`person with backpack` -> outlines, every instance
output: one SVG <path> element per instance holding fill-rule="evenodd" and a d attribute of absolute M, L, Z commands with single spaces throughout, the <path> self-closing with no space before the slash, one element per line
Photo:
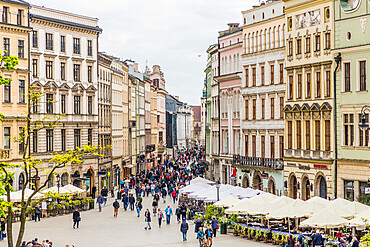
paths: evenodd
<path fill-rule="evenodd" d="M 187 232 L 189 228 L 188 223 L 187 224 L 186 219 L 183 219 L 183 222 L 181 223 L 180 230 L 182 233 L 183 237 L 183 241 L 187 241 Z"/>
<path fill-rule="evenodd" d="M 77 208 L 76 209 L 73 213 L 73 226 L 74 230 L 77 225 L 77 228 L 79 228 L 79 223 L 81 220 L 80 212 L 79 212 Z"/>
<path fill-rule="evenodd" d="M 171 209 L 169 205 L 168 206 L 165 210 L 166 218 L 166 223 L 169 224 L 170 224 L 170 220 L 173 213 L 172 207 Z"/>
<path fill-rule="evenodd" d="M 213 236 L 216 237 L 216 233 L 219 226 L 218 227 L 218 222 L 215 216 L 212 216 L 211 224 L 212 226 Z"/>
<path fill-rule="evenodd" d="M 159 207 L 157 214 L 159 228 L 161 228 L 161 225 L 163 217 L 163 213 Z"/>
<path fill-rule="evenodd" d="M 177 217 L 177 222 L 180 223 L 181 210 L 180 205 L 179 205 L 176 210 L 175 213 Z"/>
<path fill-rule="evenodd" d="M 151 216 L 148 208 L 145 213 L 145 222 L 147 222 L 147 227 L 146 225 L 145 230 L 151 230 L 151 226 L 150 224 L 151 220 Z"/>
<path fill-rule="evenodd" d="M 177 198 L 177 194 L 175 190 L 172 191 L 173 203 L 175 203 Z"/>
<path fill-rule="evenodd" d="M 137 217 L 140 217 L 140 212 L 142 208 L 142 204 L 138 199 L 135 204 L 135 205 L 137 212 Z"/>
<path fill-rule="evenodd" d="M 102 195 L 98 195 L 96 202 L 97 203 L 99 208 L 99 212 L 103 211 L 102 210 L 102 206 L 101 206 L 103 202 L 103 200 L 101 196 Z"/>
<path fill-rule="evenodd" d="M 135 199 L 133 195 L 134 194 L 130 194 L 128 198 L 128 199 L 130 206 L 131 211 L 135 210 L 134 209 Z"/>
<path fill-rule="evenodd" d="M 114 213 L 114 217 L 117 217 L 118 216 L 118 212 L 120 205 L 118 201 L 117 200 L 116 198 L 114 204 L 113 202 Z"/>
<path fill-rule="evenodd" d="M 104 205 L 105 206 L 107 202 L 108 193 L 108 189 L 105 187 L 103 187 L 102 191 L 101 189 L 101 194 Z"/>

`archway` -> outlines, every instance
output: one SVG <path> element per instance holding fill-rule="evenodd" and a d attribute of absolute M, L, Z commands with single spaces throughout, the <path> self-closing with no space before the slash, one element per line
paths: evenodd
<path fill-rule="evenodd" d="M 306 200 L 310 199 L 310 192 L 311 188 L 309 178 L 306 176 L 305 175 L 302 179 L 302 200 Z"/>
<path fill-rule="evenodd" d="M 273 177 L 270 177 L 268 183 L 268 192 L 274 194 L 276 194 L 276 185 Z"/>
<path fill-rule="evenodd" d="M 90 192 L 91 195 L 92 193 L 92 189 L 94 186 L 94 172 L 92 168 L 90 167 L 86 173 L 85 175 L 87 179 L 86 184 L 87 188 L 85 189 Z M 96 189 L 97 188 L 93 189 L 96 190 Z M 94 197 L 95 199 L 95 196 Z"/>
<path fill-rule="evenodd" d="M 72 176 L 73 178 L 73 185 L 79 188 L 80 188 L 82 187 L 82 183 L 79 172 L 77 171 L 76 170 Z"/>
<path fill-rule="evenodd" d="M 326 181 L 324 177 L 325 176 L 319 175 L 316 180 L 316 193 L 319 197 L 327 199 L 327 186 Z"/>
<path fill-rule="evenodd" d="M 24 185 L 25 178 L 23 173 L 20 173 L 18 182 L 18 186 L 19 190 L 22 190 Z"/>
<path fill-rule="evenodd" d="M 292 174 L 289 179 L 289 197 L 294 198 L 292 199 L 297 199 L 298 186 L 297 185 L 297 179 L 295 175 L 293 174 Z"/>
<path fill-rule="evenodd" d="M 249 186 L 249 178 L 248 174 L 245 174 L 243 177 L 242 183 L 242 187 L 244 188 L 248 188 Z"/>
<path fill-rule="evenodd" d="M 67 174 L 66 172 L 62 174 L 61 179 L 61 186 L 64 186 L 68 184 L 68 176 L 69 178 L 68 172 Z"/>
<path fill-rule="evenodd" d="M 254 174 L 253 181 L 253 189 L 263 190 L 263 182 L 261 174 L 259 172 L 255 172 Z"/>

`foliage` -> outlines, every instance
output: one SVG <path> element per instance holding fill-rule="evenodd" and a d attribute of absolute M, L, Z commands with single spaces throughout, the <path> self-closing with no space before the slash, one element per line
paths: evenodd
<path fill-rule="evenodd" d="M 362 246 L 367 247 L 365 246 L 370 246 L 370 233 L 368 233 L 364 235 L 361 239 Z"/>
<path fill-rule="evenodd" d="M 364 204 L 370 206 L 370 195 L 368 195 L 362 194 L 359 199 L 360 199 L 359 201 Z"/>

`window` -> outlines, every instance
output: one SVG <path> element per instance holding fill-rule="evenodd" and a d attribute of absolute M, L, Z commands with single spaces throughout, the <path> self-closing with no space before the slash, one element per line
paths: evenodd
<path fill-rule="evenodd" d="M 51 61 L 46 61 L 46 78 L 49 79 L 53 79 L 53 62 Z"/>
<path fill-rule="evenodd" d="M 8 17 L 9 11 L 9 7 L 5 7 L 4 5 L 3 9 L 2 20 L 2 22 L 7 23 L 8 23 Z"/>
<path fill-rule="evenodd" d="M 321 130 L 320 121 L 318 120 L 316 121 L 315 122 L 315 140 L 316 150 L 320 150 L 321 148 L 320 142 L 321 140 Z"/>
<path fill-rule="evenodd" d="M 298 120 L 296 122 L 296 131 L 297 145 L 297 149 L 302 149 L 302 135 L 301 126 L 301 122 L 302 121 Z"/>
<path fill-rule="evenodd" d="M 78 38 L 73 38 L 73 53 L 76 54 L 80 54 L 80 39 Z"/>
<path fill-rule="evenodd" d="M 302 97 L 302 74 L 298 74 L 297 77 L 297 99 L 301 99 Z"/>
<path fill-rule="evenodd" d="M 265 151 L 266 147 L 264 146 L 266 146 L 265 141 L 265 136 L 261 136 L 261 148 L 260 152 L 261 150 L 261 154 L 260 156 L 261 158 L 265 158 L 266 154 L 265 156 Z"/>
<path fill-rule="evenodd" d="M 90 82 L 91 84 L 92 80 L 92 66 L 88 66 L 88 82 Z"/>
<path fill-rule="evenodd" d="M 331 48 L 331 37 L 330 32 L 326 32 L 324 37 L 325 39 L 325 48 L 326 50 L 330 50 Z"/>
<path fill-rule="evenodd" d="M 274 159 L 275 157 L 275 138 L 274 136 L 270 136 L 270 158 Z"/>
<path fill-rule="evenodd" d="M 366 71 L 367 67 L 366 66 L 366 61 L 361 61 L 359 62 L 360 70 L 360 91 L 366 91 L 367 89 L 367 82 L 366 73 L 367 75 Z"/>
<path fill-rule="evenodd" d="M 93 55 L 92 46 L 92 40 L 88 40 L 88 56 L 92 56 Z"/>
<path fill-rule="evenodd" d="M 163 141 L 163 131 L 159 131 L 159 142 Z"/>
<path fill-rule="evenodd" d="M 23 80 L 19 80 L 19 103 L 25 103 L 25 81 Z"/>
<path fill-rule="evenodd" d="M 32 75 L 34 78 L 38 78 L 38 61 L 37 59 L 33 59 L 32 62 Z"/>
<path fill-rule="evenodd" d="M 351 74 L 350 69 L 351 71 L 350 64 L 351 63 L 344 63 L 344 84 L 345 82 L 344 88 L 344 92 L 351 92 L 351 80 L 350 76 Z"/>
<path fill-rule="evenodd" d="M 244 154 L 247 158 L 249 155 L 249 144 L 248 135 L 246 135 L 245 138 L 245 152 Z"/>
<path fill-rule="evenodd" d="M 311 37 L 306 37 L 306 48 L 305 53 L 307 54 L 311 53 Z"/>
<path fill-rule="evenodd" d="M 49 114 L 53 114 L 53 94 L 46 94 L 46 113 Z"/>
<path fill-rule="evenodd" d="M 296 53 L 297 55 L 301 55 L 302 53 L 302 39 L 300 38 L 299 37 L 296 41 Z"/>
<path fill-rule="evenodd" d="M 256 157 L 257 155 L 257 153 L 256 150 L 257 152 L 256 147 L 256 137 L 254 134 L 252 137 L 252 157 Z"/>
<path fill-rule="evenodd" d="M 53 34 L 49 33 L 46 33 L 46 49 L 49 50 L 53 50 Z"/>
<path fill-rule="evenodd" d="M 9 127 L 4 127 L 4 149 L 10 149 L 11 133 L 11 128 Z"/>
<path fill-rule="evenodd" d="M 66 80 L 66 66 L 65 62 L 61 62 L 61 80 Z"/>
<path fill-rule="evenodd" d="M 80 65 L 78 64 L 74 64 L 74 81 L 76 82 L 80 82 Z"/>
<path fill-rule="evenodd" d="M 354 181 L 352 181 L 344 180 L 344 188 L 345 196 L 344 194 L 345 198 L 343 198 L 349 200 L 353 201 L 354 199 Z"/>
<path fill-rule="evenodd" d="M 311 98 L 311 73 L 307 73 L 306 76 L 306 97 L 307 99 Z"/>
<path fill-rule="evenodd" d="M 252 86 L 256 86 L 256 68 L 254 68 L 256 67 L 252 68 Z"/>
<path fill-rule="evenodd" d="M 81 146 L 80 143 L 81 143 L 80 140 L 81 142 L 80 135 L 80 129 L 74 129 L 74 148 L 80 147 Z"/>
<path fill-rule="evenodd" d="M 88 145 L 92 145 L 93 135 L 92 136 L 93 130 L 91 129 L 92 128 L 88 129 Z"/>
<path fill-rule="evenodd" d="M 261 119 L 265 119 L 265 99 L 261 99 Z"/>
<path fill-rule="evenodd" d="M 253 113 L 252 119 L 255 120 L 256 118 L 256 99 L 253 99 L 252 102 L 253 112 L 252 115 Z"/>
<path fill-rule="evenodd" d="M 265 66 L 261 66 L 261 84 L 262 86 L 265 85 Z"/>
<path fill-rule="evenodd" d="M 369 188 L 370 186 L 367 182 L 368 181 L 364 182 L 359 181 L 359 188 L 360 198 L 364 196 L 368 196 L 367 195 L 365 192 L 365 188 Z"/>
<path fill-rule="evenodd" d="M 315 97 L 317 98 L 321 97 L 321 72 L 316 72 L 316 91 L 315 89 L 316 94 Z"/>
<path fill-rule="evenodd" d="M 279 66 L 279 75 L 280 81 L 279 79 L 281 85 L 282 84 L 284 83 L 284 65 L 282 62 Z"/>
<path fill-rule="evenodd" d="M 25 149 L 24 151 L 25 147 L 25 138 L 24 131 L 23 127 L 19 127 L 19 136 L 18 140 L 19 144 L 19 153 L 24 153 Z"/>
<path fill-rule="evenodd" d="M 293 148 L 292 131 L 293 131 L 292 126 L 292 121 L 288 121 L 287 123 L 288 127 L 287 136 L 288 134 L 288 149 L 292 149 Z"/>
<path fill-rule="evenodd" d="M 321 37 L 319 33 L 318 35 L 315 36 L 315 52 L 319 52 L 321 49 L 320 41 Z"/>
<path fill-rule="evenodd" d="M 270 65 L 270 82 L 272 86 L 274 83 L 274 76 L 275 78 L 274 71 L 274 65 Z"/>
<path fill-rule="evenodd" d="M 354 146 L 354 114 L 344 114 L 344 145 L 347 146 Z"/>
<path fill-rule="evenodd" d="M 4 37 L 3 42 L 4 56 L 9 56 L 10 54 L 10 40 L 9 38 L 5 38 Z"/>
<path fill-rule="evenodd" d="M 279 101 L 280 109 L 280 119 L 283 119 L 284 117 L 284 110 L 283 112 L 284 106 L 284 97 L 280 97 L 280 103 Z"/>
<path fill-rule="evenodd" d="M 293 77 L 294 76 L 290 75 L 288 81 L 289 79 L 288 92 L 288 99 L 293 99 Z"/>
<path fill-rule="evenodd" d="M 77 115 L 81 113 L 80 110 L 81 110 L 80 107 L 81 109 L 81 104 L 80 100 L 81 96 L 74 96 L 74 114 L 78 114 Z"/>
<path fill-rule="evenodd" d="M 279 136 L 280 153 L 280 158 L 282 159 L 284 156 L 284 136 Z"/>
<path fill-rule="evenodd" d="M 24 40 L 18 40 L 18 58 L 23 58 L 25 57 L 24 48 L 25 50 L 24 44 Z"/>
<path fill-rule="evenodd" d="M 46 151 L 49 152 L 53 152 L 53 129 L 47 129 L 46 132 Z"/>
<path fill-rule="evenodd" d="M 369 146 L 369 130 L 362 131 L 364 130 L 359 129 L 359 146 L 363 146 L 365 147 Z M 366 123 L 367 122 L 369 122 L 369 114 L 365 114 Z M 359 114 L 359 123 L 361 123 L 361 114 Z"/>
<path fill-rule="evenodd" d="M 289 57 L 293 56 L 293 41 L 291 40 L 289 41 L 288 42 L 288 55 Z"/>
<path fill-rule="evenodd" d="M 331 93 L 331 71 L 325 71 L 325 97 L 330 97 Z"/>
<path fill-rule="evenodd" d="M 33 137 L 32 139 L 33 149 L 32 147 L 33 153 L 37 153 L 38 145 L 38 138 L 37 131 L 35 130 L 33 130 L 32 137 Z"/>
<path fill-rule="evenodd" d="M 20 10 L 18 10 L 17 19 L 17 25 L 18 25 L 22 26 L 23 24 L 23 10 L 18 9 Z"/>
<path fill-rule="evenodd" d="M 325 151 L 330 151 L 331 147 L 331 140 L 330 142 L 331 131 L 330 120 L 326 120 L 324 121 L 325 127 Z"/>
<path fill-rule="evenodd" d="M 32 34 L 32 42 L 33 48 L 37 48 L 38 46 L 38 33 L 37 31 L 33 31 Z"/>
<path fill-rule="evenodd" d="M 38 103 L 36 98 L 35 97 L 32 101 L 32 111 L 33 113 L 37 113 L 38 111 Z"/>
<path fill-rule="evenodd" d="M 270 118 L 273 119 L 274 119 L 275 111 L 275 105 L 274 98 L 270 98 Z"/>
<path fill-rule="evenodd" d="M 244 112 L 245 116 L 245 120 L 248 120 L 249 118 L 249 101 L 247 100 L 245 100 L 245 114 Z"/>
<path fill-rule="evenodd" d="M 66 95 L 61 95 L 61 113 L 64 114 L 66 113 Z"/>
<path fill-rule="evenodd" d="M 61 129 L 61 151 L 66 151 L 66 129 Z"/>
<path fill-rule="evenodd" d="M 310 150 L 311 148 L 311 128 L 310 121 L 305 121 L 305 128 L 306 144 L 306 150 Z"/>
<path fill-rule="evenodd" d="M 249 85 L 249 69 L 247 69 L 249 68 L 245 69 L 245 84 L 247 88 Z"/>
<path fill-rule="evenodd" d="M 93 114 L 93 103 L 92 100 L 93 102 L 92 96 L 88 96 L 88 114 L 91 115 Z"/>
<path fill-rule="evenodd" d="M 4 84 L 4 103 L 11 103 L 11 82 L 7 83 L 9 84 Z"/>
<path fill-rule="evenodd" d="M 65 36 L 61 36 L 60 39 L 60 44 L 61 52 L 66 52 L 66 47 Z"/>

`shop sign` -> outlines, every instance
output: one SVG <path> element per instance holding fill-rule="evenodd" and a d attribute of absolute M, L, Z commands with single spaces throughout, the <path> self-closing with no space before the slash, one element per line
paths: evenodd
<path fill-rule="evenodd" d="M 366 188 L 365 189 L 365 194 L 370 194 L 370 187 Z"/>
<path fill-rule="evenodd" d="M 298 164 L 298 168 L 304 170 L 310 170 L 310 166 L 308 165 L 306 165 Z"/>
<path fill-rule="evenodd" d="M 314 168 L 323 169 L 328 169 L 328 166 L 326 165 L 314 164 Z"/>
<path fill-rule="evenodd" d="M 269 178 L 269 175 L 267 174 L 262 173 L 261 176 L 264 180 L 265 179 Z"/>

